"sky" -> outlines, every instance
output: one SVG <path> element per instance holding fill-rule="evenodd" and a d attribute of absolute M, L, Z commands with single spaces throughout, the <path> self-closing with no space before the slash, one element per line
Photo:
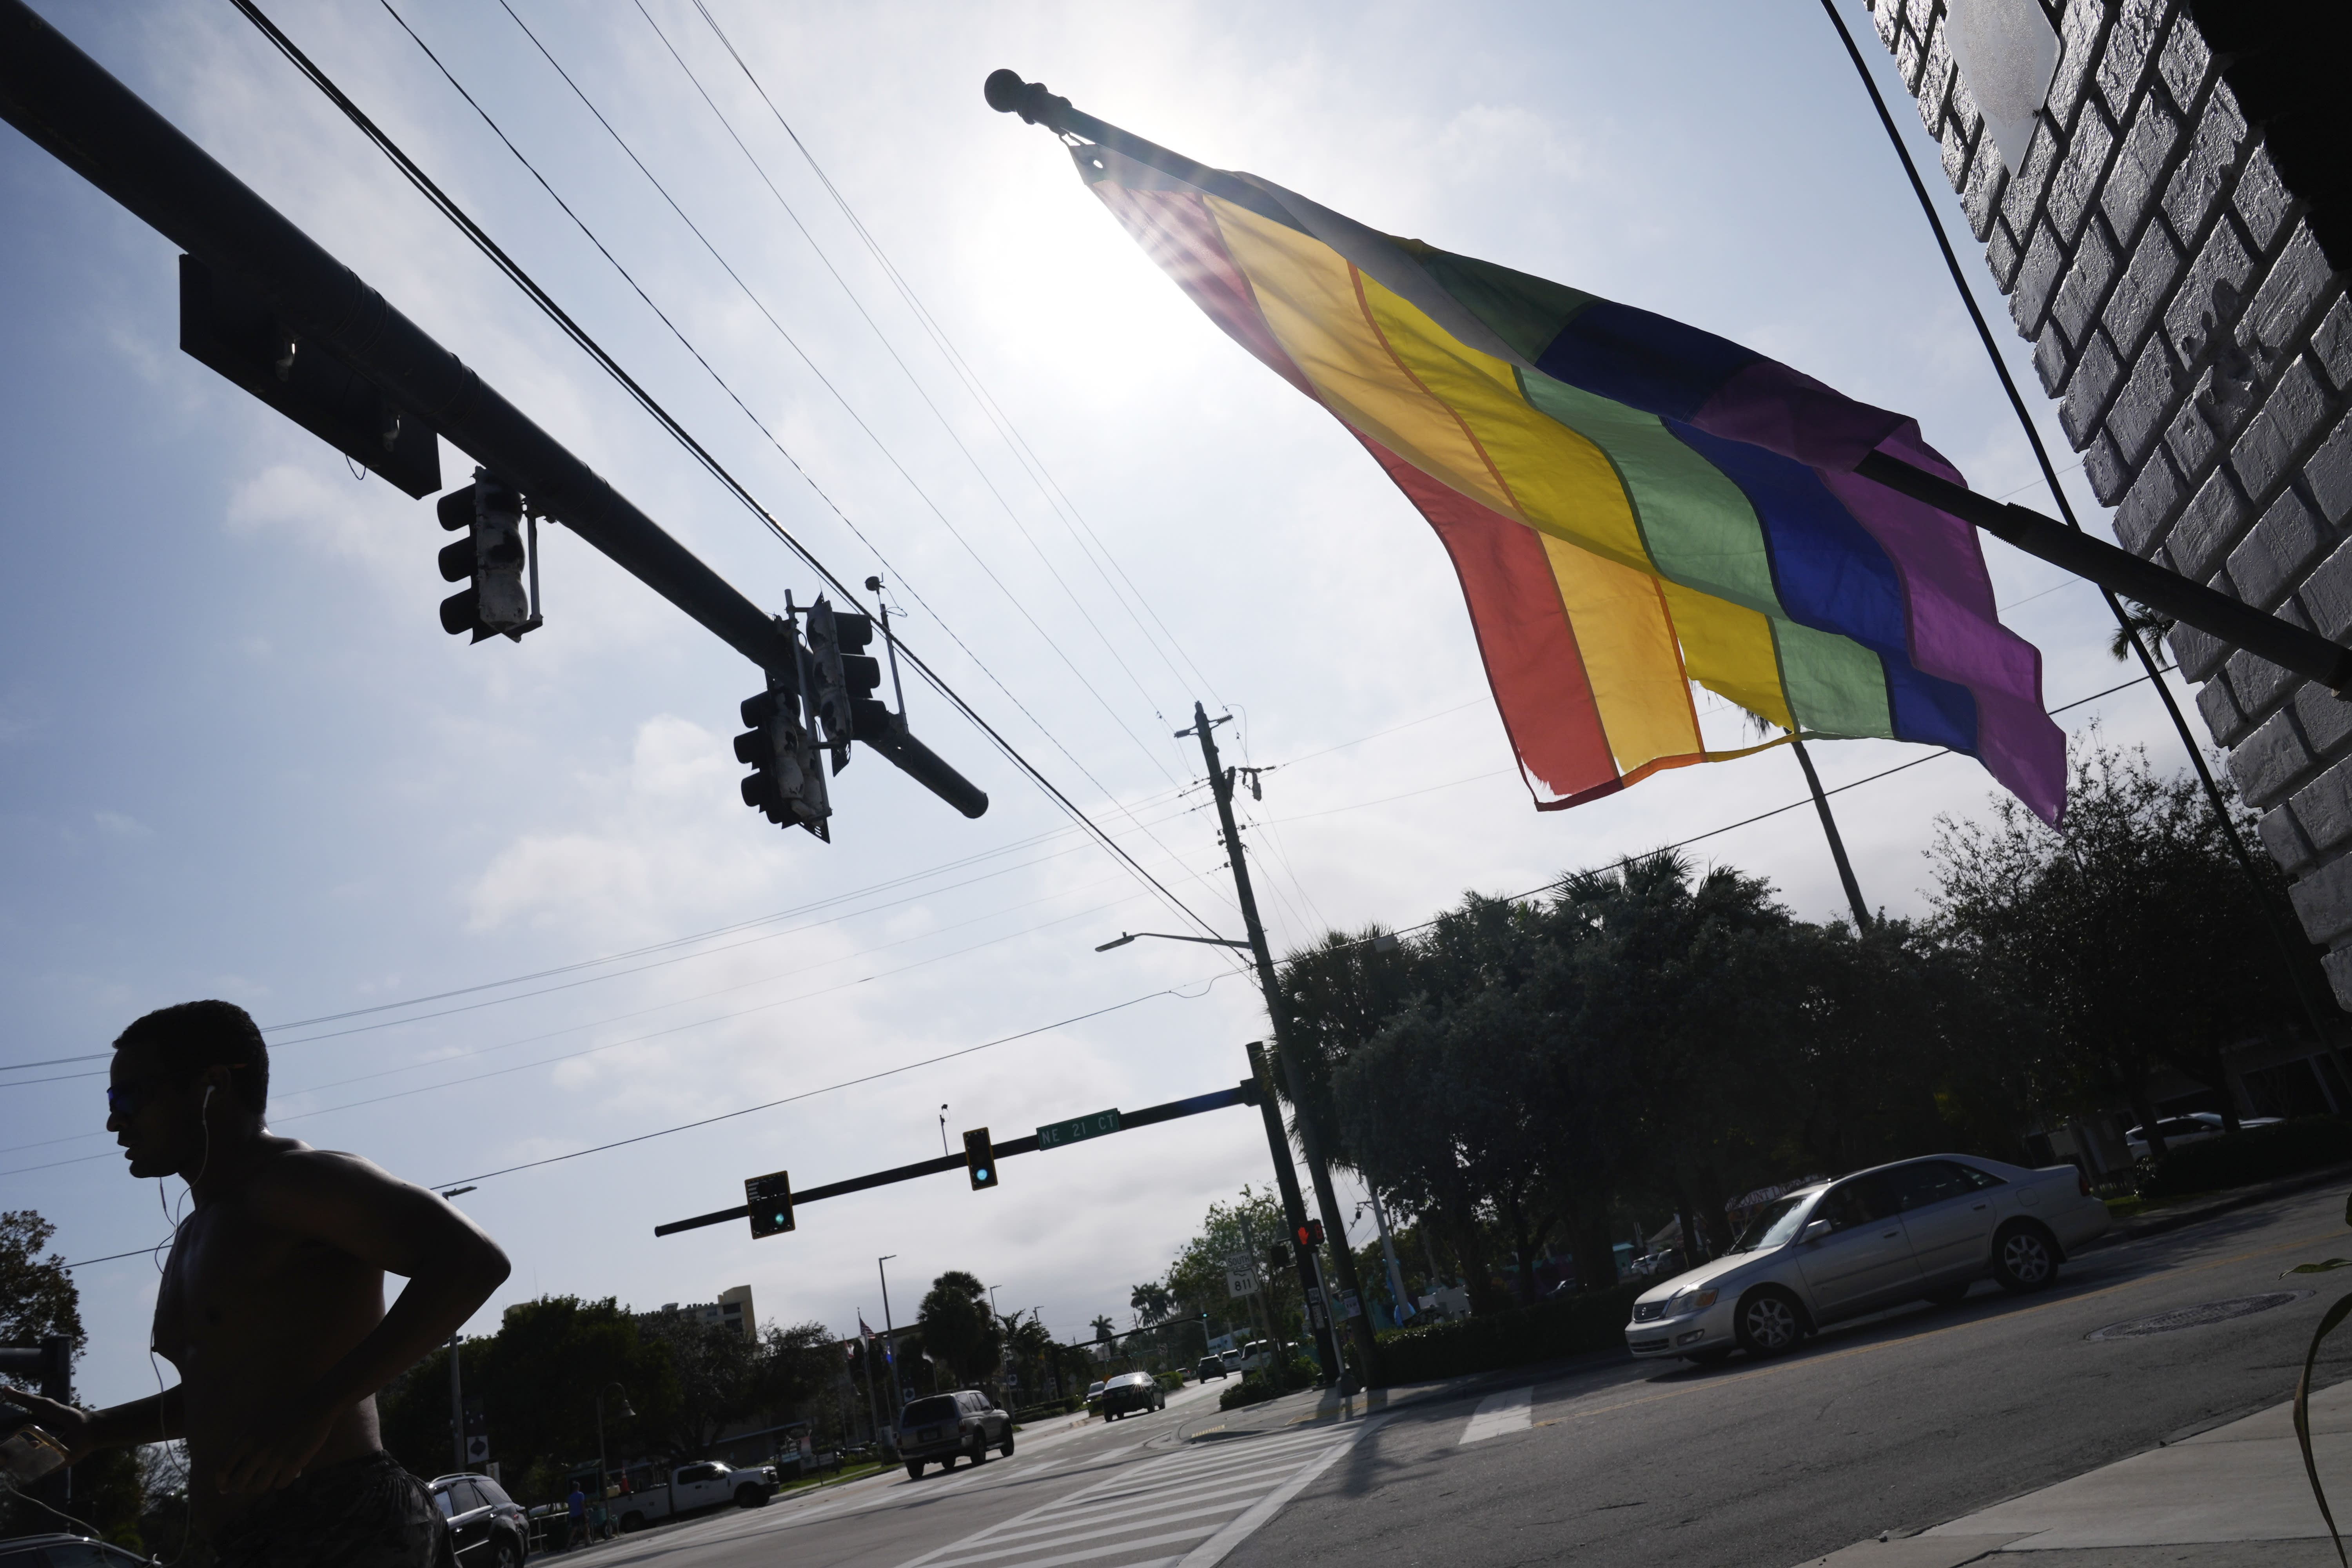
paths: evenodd
<path fill-rule="evenodd" d="M 1436 538 L 1343 430 L 1220 334 L 1128 239 L 1044 132 L 985 108 L 982 79 L 1008 65 L 1106 119 L 1213 164 L 1255 171 L 1367 223 L 1695 322 L 1920 423 L 1979 490 L 2047 506 L 2032 459 L 1841 46 L 1807 0 L 1451 6 L 1195 4 L 760 5 L 707 0 L 749 76 L 688 0 L 398 0 L 378 5 L 269 0 L 271 17 L 837 574 L 886 576 L 905 637 L 992 725 L 1208 927 L 1239 934 L 1190 717 L 1204 702 L 1234 762 L 1266 769 L 1244 832 L 1276 950 L 1370 923 L 1413 926 L 1473 890 L 1506 895 L 1806 798 L 1787 751 L 1674 772 L 1572 812 L 1535 813 L 1486 694 L 1461 598 Z M 1012 1161 L 986 1194 L 949 1174 L 803 1207 L 795 1234 L 755 1242 L 736 1224 L 656 1239 L 656 1224 L 740 1203 L 745 1177 L 786 1169 L 798 1188 L 921 1159 L 975 1126 L 1009 1139 L 1054 1120 L 1229 1087 L 1265 1024 L 1251 979 L 1218 949 L 1117 934 L 1197 931 L 927 687 L 908 688 L 911 728 L 992 796 L 969 821 L 869 753 L 834 781 L 833 842 L 776 829 L 740 805 L 730 741 L 752 667 L 559 525 L 541 529 L 542 629 L 473 647 L 439 630 L 434 516 L 177 350 L 174 247 L 10 128 L 0 128 L 0 451 L 14 564 L 0 587 L 0 1206 L 39 1210 L 73 1263 L 166 1240 L 178 1184 L 142 1191 L 102 1131 L 103 1053 L 134 1016 L 194 996 L 236 1000 L 268 1031 L 274 1129 L 449 1188 L 515 1261 L 467 1331 L 541 1293 L 660 1306 L 749 1282 L 762 1322 L 876 1323 L 908 1320 L 936 1274 L 965 1268 L 1068 1338 L 1163 1269 L 1211 1204 L 1272 1175 L 1258 1119 L 1228 1110 Z M 38 11 L 758 603 L 807 602 L 815 577 L 530 305 L 230 5 L 36 0 Z M 1994 785 L 1973 761 L 1891 742 L 1822 742 L 1812 750 L 1831 787 L 1921 763 L 1834 797 L 1865 898 L 1898 916 L 1926 911 L 1937 820 L 1989 812 Z M 2095 591 L 1987 541 L 2004 618 L 2040 648 L 2053 707 L 2127 681 Z M 82 1397 L 124 1400 L 154 1384 L 145 1351 L 157 1267 L 142 1253 L 77 1268 L 89 1336 Z M 1704 838 L 1690 856 L 1767 877 L 1802 918 L 1843 919 L 1845 900 L 1807 808 Z M 2179 767 L 2180 746 L 2144 684 L 2060 715 Z M 1846 9 L 1919 157 L 1934 156 L 1858 4 Z M 2105 526 L 2040 397 L 2033 400 L 2078 511 Z M 1708 698 L 1710 731 L 1732 743 L 1742 717 Z"/>

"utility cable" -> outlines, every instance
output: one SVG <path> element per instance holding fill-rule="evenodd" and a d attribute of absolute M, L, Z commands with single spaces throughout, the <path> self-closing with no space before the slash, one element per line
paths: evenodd
<path fill-rule="evenodd" d="M 702 0 L 694 0 L 697 11 L 755 91 L 920 324 L 1044 494 L 1069 526 L 1072 518 L 1085 533 L 1117 572 L 1213 700 L 1224 705 L 1213 686 L 1141 591 L 1043 463 L 961 353 L 801 139 Z"/>
<path fill-rule="evenodd" d="M 249 0 L 229 0 L 383 153 L 410 183 L 646 411 L 683 448 L 845 602 L 863 612 L 863 601 L 777 519 L 727 468 L 607 353 L 280 30 Z M 916 651 L 900 643 L 899 651 L 919 675 L 1043 791 L 1055 805 L 1132 868 L 1172 910 L 1207 934 L 1214 929 L 1144 868 L 984 718 Z M 1038 721 L 959 638 L 958 645 L 1034 724 Z M 856 533 L 855 525 L 795 462 L 811 489 Z"/>
<path fill-rule="evenodd" d="M 1062 578 L 997 484 L 917 376 L 740 133 L 666 32 L 645 7 L 644 0 L 633 0 L 635 8 L 814 253 L 986 489 L 1035 552 L 1157 717 L 1164 717 L 1160 708 L 1079 597 Z M 1183 679 L 1098 563 L 1080 542 L 1081 552 L 1181 687 Z"/>
<path fill-rule="evenodd" d="M 663 183 L 649 168 L 604 113 L 589 97 L 572 75 L 555 58 L 537 34 L 514 10 L 509 0 L 499 0 L 501 7 L 547 62 L 563 80 L 582 104 L 598 122 L 633 164 L 645 177 L 669 207 L 672 212 L 702 246 L 754 308 L 799 358 L 803 364 L 819 382 L 871 442 L 884 458 L 915 493 L 924 505 L 965 551 L 988 577 L 1003 595 L 1007 601 L 1014 606 L 1037 634 L 1062 661 L 1073 676 L 1135 745 L 1145 753 L 1148 759 L 1162 774 L 1172 782 L 1172 778 L 1157 752 L 1149 748 L 1129 725 L 1117 710 L 1093 684 L 1080 668 L 1060 646 L 1046 628 L 998 575 L 995 571 L 964 535 L 913 475 L 835 384 L 816 363 L 813 358 L 769 309 L 767 305 L 744 279 L 735 268 L 717 247 L 701 228 L 687 213 Z M 1042 551 L 1036 551 L 1040 560 L 1061 586 L 1090 626 L 1094 625 L 1091 616 L 1045 556 Z M 907 583 L 902 575 L 893 567 L 894 579 L 903 585 L 920 602 L 924 599 L 920 593 Z M 1120 663 L 1122 669 L 1126 668 L 1124 662 L 1106 638 L 1102 638 L 1106 650 L 1110 652 L 1114 660 Z M 764 424 L 754 417 L 753 421 L 770 439 L 774 444 L 775 438 Z M 1137 682 L 1137 690 L 1149 706 L 1152 700 L 1150 696 Z M 714 379 L 719 379 L 716 371 L 704 360 L 704 368 L 711 374 Z M 539 177 L 537 170 L 525 160 L 525 167 L 532 173 L 535 178 Z M 750 409 L 738 399 L 738 405 L 750 417 Z M 447 69 L 436 57 L 435 63 L 442 67 L 445 76 L 449 76 Z M 925 608 L 936 616 L 937 613 L 925 602 Z M 1033 539 L 1030 542 L 1034 551 L 1037 550 Z M 722 379 L 719 384 L 724 389 L 728 385 Z M 574 223 L 580 223 L 577 215 L 573 214 Z M 470 94 L 467 94 L 469 103 L 474 101 Z M 510 141 L 508 144 L 510 151 L 515 151 Z M 452 86 L 456 85 L 455 77 L 451 76 Z M 1097 637 L 1101 637 L 1099 628 L 1096 627 Z M 567 205 L 565 208 L 568 215 L 572 210 Z M 516 156 L 521 160 L 521 155 L 518 150 Z M 611 259 L 610 253 L 606 251 L 607 258 Z M 1130 670 L 1129 679 L 1134 679 Z M 542 187 L 547 183 L 541 178 Z M 1020 525 L 1015 518 L 1016 528 Z M 1027 537 L 1024 528 L 1023 536 Z M 698 353 L 696 357 L 700 360 L 701 356 Z M 483 117 L 488 121 L 486 112 Z M 600 243 L 599 249 L 604 249 Z"/>

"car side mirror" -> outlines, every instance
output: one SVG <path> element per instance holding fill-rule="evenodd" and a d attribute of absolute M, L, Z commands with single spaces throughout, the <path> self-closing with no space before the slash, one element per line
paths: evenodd
<path fill-rule="evenodd" d="M 1810 1221 L 1801 1232 L 1800 1239 L 1804 1242 L 1817 1241 L 1833 1234 L 1835 1228 L 1832 1221 L 1825 1217 Z"/>

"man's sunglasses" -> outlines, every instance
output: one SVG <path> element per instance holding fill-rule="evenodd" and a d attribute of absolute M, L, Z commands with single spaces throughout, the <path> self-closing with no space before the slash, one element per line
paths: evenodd
<path fill-rule="evenodd" d="M 136 1115 L 148 1101 L 153 1089 L 152 1084 L 136 1084 L 126 1088 L 108 1087 L 107 1098 L 110 1115 L 128 1118 Z M 242 1068 L 248 1064 L 241 1063 L 223 1064 L 234 1070 Z"/>

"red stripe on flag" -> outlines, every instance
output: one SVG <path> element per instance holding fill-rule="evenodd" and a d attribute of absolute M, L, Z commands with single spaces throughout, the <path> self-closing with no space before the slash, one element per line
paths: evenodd
<path fill-rule="evenodd" d="M 1562 799 L 1537 805 L 1549 810 L 1610 793 L 1622 787 L 1571 626 L 1555 584 L 1549 560 L 1536 532 L 1440 483 L 1359 432 L 1358 437 L 1433 528 L 1444 544 L 1460 580 L 1487 677 L 1504 724 L 1523 767 Z"/>

